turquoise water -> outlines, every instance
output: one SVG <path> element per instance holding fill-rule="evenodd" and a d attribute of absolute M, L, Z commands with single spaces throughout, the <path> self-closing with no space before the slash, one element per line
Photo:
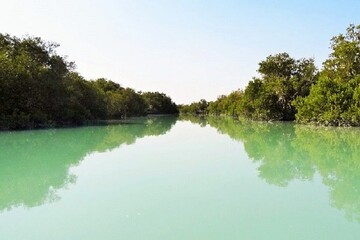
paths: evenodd
<path fill-rule="evenodd" d="M 155 239 L 324 239 L 360 239 L 360 129 L 316 128 L 283 123 L 279 124 L 238 122 L 228 119 L 203 119 L 195 118 L 179 119 L 168 117 L 134 120 L 122 125 L 104 126 L 0 133 L 0 239 L 42 240 L 49 239 L 57 240 L 75 239 L 79 240 L 112 239 L 142 240 Z"/>

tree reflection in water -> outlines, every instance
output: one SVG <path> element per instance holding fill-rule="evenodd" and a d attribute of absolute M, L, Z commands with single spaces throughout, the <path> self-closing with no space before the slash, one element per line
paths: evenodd
<path fill-rule="evenodd" d="M 118 147 L 124 144 L 133 144 L 137 139 L 149 136 L 155 136 L 164 134 L 170 130 L 176 121 L 176 117 L 155 117 L 151 118 L 143 118 L 130 121 L 126 124 L 96 127 L 90 127 L 14 132 L 0 132 L 0 211 L 18 206 L 32 207 L 41 205 L 46 202 L 57 201 L 60 197 L 56 195 L 56 191 L 70 184 L 75 183 L 76 179 L 75 175 L 70 174 L 69 168 L 78 164 L 83 160 L 85 156 L 94 152 L 104 152 Z"/>
<path fill-rule="evenodd" d="M 227 135 L 237 141 L 242 142 L 247 153 L 250 159 L 259 164 L 258 171 L 260 177 L 270 184 L 285 187 L 294 179 L 305 180 L 311 180 L 317 172 L 320 175 L 323 183 L 329 188 L 331 206 L 344 211 L 348 219 L 360 221 L 360 129 L 356 128 L 331 128 L 297 125 L 290 123 L 273 123 L 259 122 L 237 121 L 230 118 L 213 118 L 209 117 L 201 120 L 187 117 L 183 117 L 182 120 L 187 120 L 197 124 L 198 122 L 204 127 L 204 121 L 210 126 L 217 129 L 219 133 Z"/>

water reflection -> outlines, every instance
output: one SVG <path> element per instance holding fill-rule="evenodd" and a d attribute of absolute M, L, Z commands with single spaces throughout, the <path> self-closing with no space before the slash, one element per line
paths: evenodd
<path fill-rule="evenodd" d="M 217 118 L 197 119 L 184 117 L 182 120 L 187 120 L 197 124 L 200 123 L 204 127 L 204 121 L 209 125 L 217 129 L 219 133 L 225 134 L 229 136 L 233 139 L 242 142 L 249 157 L 255 162 L 259 164 L 258 170 L 259 176 L 267 182 L 282 187 L 286 187 L 293 179 L 310 180 L 318 173 L 322 179 L 322 182 L 329 188 L 330 198 L 330 204 L 334 207 L 344 211 L 348 219 L 360 220 L 360 129 L 356 128 L 347 129 L 341 128 L 326 128 L 305 126 L 288 123 L 277 123 L 241 122 L 228 118 Z"/>
<path fill-rule="evenodd" d="M 157 118 L 153 118 L 139 119 L 132 121 L 127 124 L 102 127 L 85 127 L 81 128 L 14 132 L 0 132 L 0 211 L 18 206 L 34 207 L 44 203 L 54 201 L 59 198 L 56 194 L 56 190 L 63 188 L 69 184 L 76 182 L 76 176 L 69 174 L 69 167 L 76 165 L 88 154 L 95 152 L 102 152 L 116 148 L 123 144 L 132 144 L 138 139 L 147 136 L 155 136 L 164 134 L 172 128 L 176 121 L 176 117 L 165 117 Z"/>

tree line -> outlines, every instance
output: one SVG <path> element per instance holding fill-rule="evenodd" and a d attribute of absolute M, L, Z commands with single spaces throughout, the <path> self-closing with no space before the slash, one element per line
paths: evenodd
<path fill-rule="evenodd" d="M 219 96 L 217 100 L 209 102 L 203 99 L 188 105 L 180 105 L 181 114 L 224 115 L 240 118 L 269 121 L 296 121 L 300 123 L 310 123 L 335 126 L 360 126 L 360 26 L 350 25 L 345 34 L 340 34 L 331 39 L 331 53 L 325 61 L 321 70 L 317 69 L 312 58 L 293 59 L 288 53 L 281 53 L 269 56 L 259 63 L 258 71 L 261 76 L 252 79 L 244 90 L 238 90 L 226 95 Z"/>
<path fill-rule="evenodd" d="M 103 78 L 88 81 L 75 71 L 75 64 L 64 57 L 57 54 L 55 50 L 59 45 L 54 43 L 47 42 L 37 37 L 18 38 L 5 34 L 0 34 L 0 130 L 10 129 L 38 128 L 51 126 L 78 125 L 90 120 L 118 119 L 149 114 L 169 114 L 178 113 L 177 105 L 167 95 L 157 92 L 137 92 L 130 88 L 125 88 L 114 82 Z"/>

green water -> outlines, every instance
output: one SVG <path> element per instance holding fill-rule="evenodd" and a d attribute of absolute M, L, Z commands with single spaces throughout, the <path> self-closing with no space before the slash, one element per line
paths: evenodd
<path fill-rule="evenodd" d="M 163 117 L 159 118 L 140 119 L 121 125 L 0 133 L 0 240 L 35 240 L 100 240 L 124 239 L 128 240 L 211 239 L 299 239 L 303 240 L 316 239 L 360 239 L 360 129 L 315 128 L 290 124 L 241 123 L 228 119 L 203 119 L 195 118 L 181 119 Z"/>

